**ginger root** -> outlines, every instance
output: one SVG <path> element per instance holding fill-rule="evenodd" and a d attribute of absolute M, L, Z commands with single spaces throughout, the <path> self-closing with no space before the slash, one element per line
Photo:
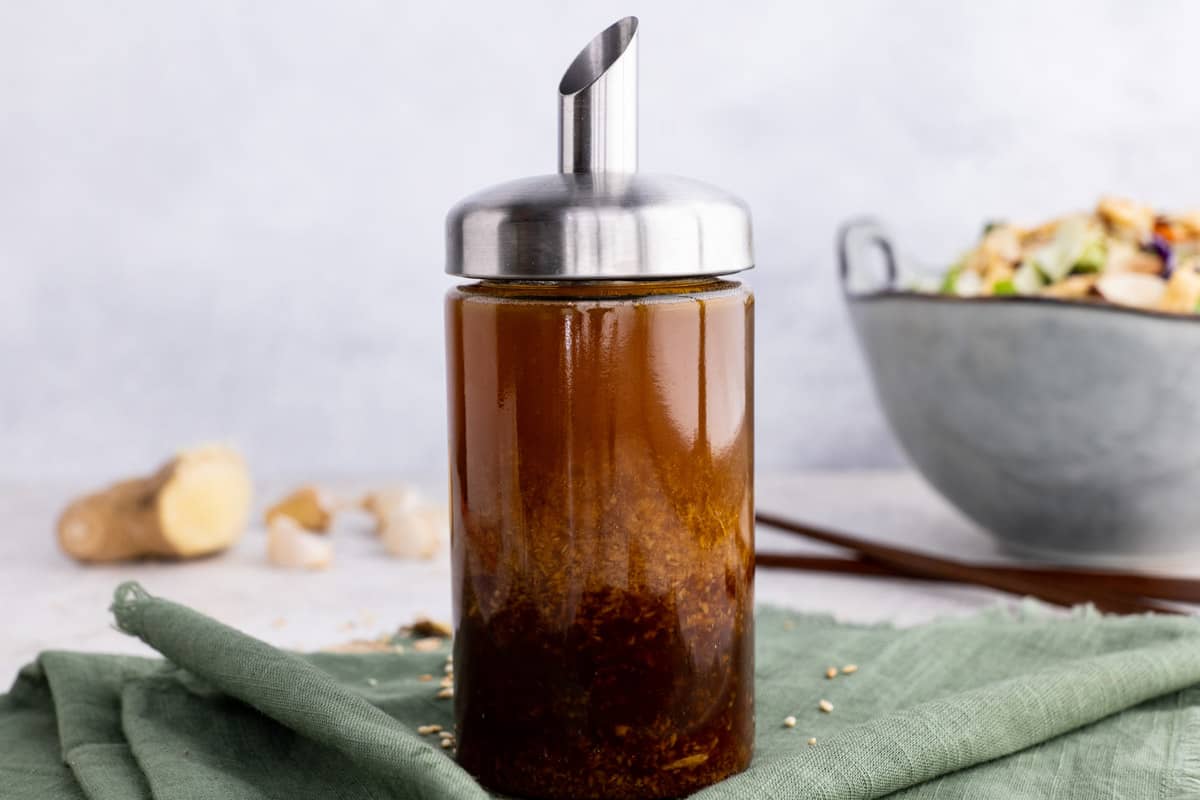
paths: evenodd
<path fill-rule="evenodd" d="M 144 557 L 191 558 L 215 553 L 231 546 L 245 532 L 250 512 L 252 485 L 246 462 L 236 450 L 222 445 L 204 445 L 182 451 L 151 476 L 123 481 L 105 490 L 73 501 L 63 512 L 58 521 L 57 532 L 61 548 L 70 556 L 85 562 L 110 562 Z"/>
<path fill-rule="evenodd" d="M 440 507 L 428 504 L 414 491 L 405 486 L 368 493 L 362 503 L 362 507 L 375 518 L 377 531 L 386 550 L 396 557 L 430 559 L 437 553 L 443 539 L 447 537 L 448 523 L 446 512 Z"/>
<path fill-rule="evenodd" d="M 265 520 L 268 527 L 279 517 L 288 517 L 307 530 L 313 532 L 325 532 L 329 530 L 337 505 L 327 493 L 315 486 L 307 485 L 294 491 L 267 510 Z"/>
<path fill-rule="evenodd" d="M 268 525 L 267 554 L 268 560 L 276 565 L 288 568 L 305 569 L 324 569 L 331 564 L 333 557 L 333 545 L 330 538 L 307 529 L 292 517 L 280 514 L 271 519 Z"/>

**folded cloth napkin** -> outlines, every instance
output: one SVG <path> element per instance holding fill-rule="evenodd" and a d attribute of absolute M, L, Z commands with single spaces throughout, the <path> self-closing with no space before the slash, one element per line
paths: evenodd
<path fill-rule="evenodd" d="M 1117 798 L 1200 798 L 1200 636 L 1200 622 L 1174 617 L 1107 618 L 1083 609 L 1067 620 L 1029 603 L 1017 611 L 1002 610 L 905 629 L 839 624 L 828 618 L 761 609 L 757 623 L 758 751 L 750 770 L 697 794 L 703 800 L 781 800 L 785 798 Z M 419 725 L 452 725 L 451 701 L 437 698 L 438 683 L 422 676 L 440 676 L 448 651 L 301 655 L 284 652 L 128 583 L 119 588 L 113 609 L 120 629 L 143 639 L 167 660 L 50 651 L 22 670 L 8 695 L 0 696 L 0 796 L 7 798 L 88 798 L 92 800 L 391 798 L 482 800 L 489 797 Z M 852 663 L 858 671 L 827 679 L 825 669 Z M 821 699 L 833 704 L 828 714 L 817 709 Z"/>

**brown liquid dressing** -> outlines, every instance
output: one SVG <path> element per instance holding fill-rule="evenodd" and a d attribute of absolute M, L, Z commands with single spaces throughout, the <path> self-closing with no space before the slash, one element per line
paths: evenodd
<path fill-rule="evenodd" d="M 677 798 L 746 768 L 753 746 L 752 295 L 737 283 L 711 279 L 669 282 L 558 284 L 482 283 L 454 289 L 447 297 L 448 359 L 455 617 L 455 698 L 459 762 L 485 785 L 501 792 L 535 798 Z"/>

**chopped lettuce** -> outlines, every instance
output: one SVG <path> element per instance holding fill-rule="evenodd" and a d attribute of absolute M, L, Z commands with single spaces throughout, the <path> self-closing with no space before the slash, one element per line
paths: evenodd
<path fill-rule="evenodd" d="M 1031 261 L 1050 284 L 1058 282 L 1068 275 L 1076 263 L 1080 260 L 1092 239 L 1088 234 L 1087 225 L 1080 219 L 1071 219 L 1063 222 L 1056 233 L 1054 239 L 1034 253 Z"/>
<path fill-rule="evenodd" d="M 940 290 L 942 294 L 954 294 L 954 289 L 958 287 L 959 277 L 962 273 L 962 266 L 951 266 L 949 272 L 946 273 L 946 277 L 942 278 L 942 286 Z"/>
<path fill-rule="evenodd" d="M 1036 294 L 1046 283 L 1042 272 L 1034 262 L 1028 261 L 1021 264 L 1014 274 L 1011 282 L 1016 293 L 1024 295 Z"/>
<path fill-rule="evenodd" d="M 992 294 L 996 296 L 1004 296 L 1015 295 L 1017 292 L 1013 279 L 1006 279 L 994 282 L 992 289 Z"/>
<path fill-rule="evenodd" d="M 943 294 L 952 295 L 956 294 L 958 278 L 962 273 L 965 267 L 965 259 L 961 259 L 950 267 L 941 284 L 940 291 Z"/>
<path fill-rule="evenodd" d="M 1083 250 L 1077 257 L 1070 272 L 1081 273 L 1094 273 L 1103 271 L 1107 261 L 1108 249 L 1103 237 L 1097 236 L 1087 242 Z"/>

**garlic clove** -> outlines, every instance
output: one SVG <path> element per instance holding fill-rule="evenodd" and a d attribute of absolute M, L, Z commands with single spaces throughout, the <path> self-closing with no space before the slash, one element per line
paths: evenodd
<path fill-rule="evenodd" d="M 448 526 L 445 513 L 440 509 L 430 506 L 425 506 L 384 519 L 380 527 L 380 537 L 385 548 L 390 554 L 402 558 L 413 558 L 430 559 L 437 553 Z"/>
<path fill-rule="evenodd" d="M 331 564 L 333 557 L 333 544 L 329 537 L 307 530 L 292 518 L 285 515 L 278 515 L 272 519 L 268 526 L 267 555 L 269 561 L 278 566 L 295 569 L 324 569 Z"/>

